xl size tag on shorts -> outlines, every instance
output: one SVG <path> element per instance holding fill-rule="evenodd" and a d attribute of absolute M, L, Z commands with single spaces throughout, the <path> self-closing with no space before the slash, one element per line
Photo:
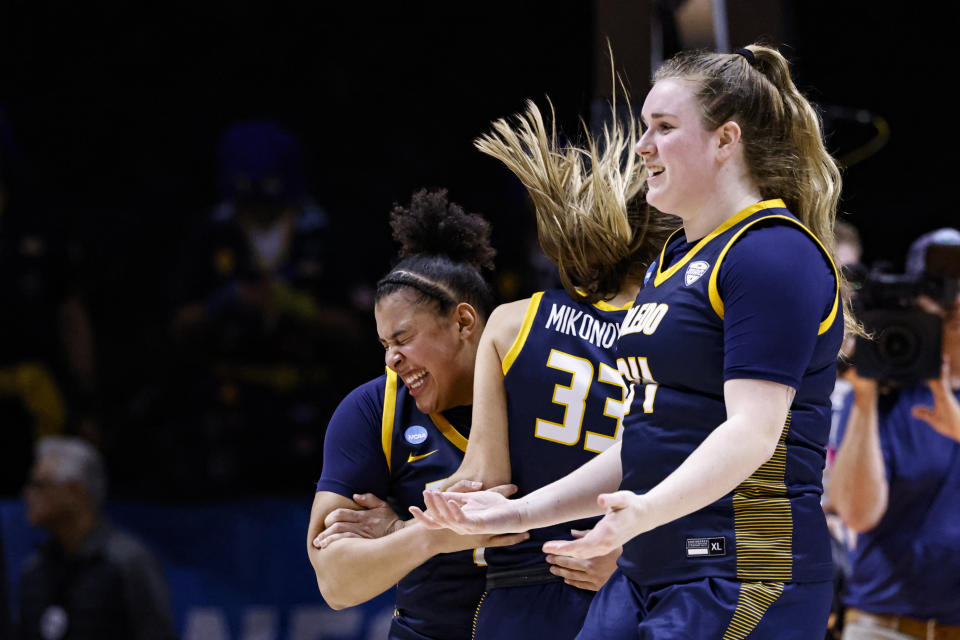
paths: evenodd
<path fill-rule="evenodd" d="M 703 557 L 722 556 L 726 555 L 725 550 L 725 537 L 712 537 L 710 538 L 690 538 L 686 539 L 686 553 L 687 557 Z"/>

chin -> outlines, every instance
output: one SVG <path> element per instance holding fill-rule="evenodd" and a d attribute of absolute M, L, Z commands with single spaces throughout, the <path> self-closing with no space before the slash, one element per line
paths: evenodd
<path fill-rule="evenodd" d="M 418 409 L 421 413 L 428 414 L 437 412 L 437 403 L 432 399 L 415 399 L 415 403 Z"/>

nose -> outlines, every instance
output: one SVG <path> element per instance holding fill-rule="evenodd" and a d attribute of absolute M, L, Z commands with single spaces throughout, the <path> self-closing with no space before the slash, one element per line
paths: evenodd
<path fill-rule="evenodd" d="M 388 347 L 385 352 L 385 365 L 396 371 L 402 360 L 402 355 L 397 347 Z"/>
<path fill-rule="evenodd" d="M 653 145 L 649 137 L 651 129 L 648 128 L 642 135 L 635 146 L 634 151 L 639 155 L 644 158 L 650 155 L 653 150 Z"/>

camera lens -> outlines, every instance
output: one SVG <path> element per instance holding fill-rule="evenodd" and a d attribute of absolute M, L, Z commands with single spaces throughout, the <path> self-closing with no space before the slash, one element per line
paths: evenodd
<path fill-rule="evenodd" d="M 903 367 L 911 365 L 918 356 L 921 341 L 914 328 L 902 325 L 889 325 L 878 338 L 877 343 L 878 353 L 884 361 L 895 367 Z"/>

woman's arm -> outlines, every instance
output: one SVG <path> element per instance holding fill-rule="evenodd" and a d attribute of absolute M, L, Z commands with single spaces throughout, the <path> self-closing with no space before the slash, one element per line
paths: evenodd
<path fill-rule="evenodd" d="M 527 530 L 599 515 L 603 509 L 597 505 L 597 494 L 616 490 L 621 480 L 620 441 L 566 476 L 518 500 L 508 500 L 497 492 L 485 491 L 470 493 L 443 493 L 424 491 L 427 512 L 411 506 L 409 511 L 429 529 L 447 528 L 463 533 L 504 533 Z"/>
<path fill-rule="evenodd" d="M 511 477 L 507 416 L 507 399 L 504 385 L 503 360 L 519 334 L 530 299 L 526 299 L 498 306 L 489 318 L 479 344 L 475 368 L 472 425 L 464 458 L 457 472 L 440 485 L 440 490 L 447 490 L 459 481 L 466 480 L 479 481 L 485 489 L 508 483 Z"/>
<path fill-rule="evenodd" d="M 316 575 L 319 588 L 327 604 L 334 609 L 340 609 L 365 602 L 390 588 L 411 571 L 435 555 L 483 546 L 500 546 L 514 544 L 527 538 L 527 533 L 493 538 L 487 536 L 460 536 L 448 531 L 430 531 L 418 526 L 407 527 L 386 536 L 372 539 L 351 537 L 337 540 L 319 550 L 312 542 L 324 530 L 324 521 L 329 513 L 338 508 L 360 508 L 353 501 L 332 492 L 320 491 L 316 495 L 307 534 L 307 551 Z"/>
<path fill-rule="evenodd" d="M 579 557 L 592 557 L 608 553 L 639 534 L 703 508 L 731 492 L 771 457 L 781 436 L 788 411 L 795 393 L 792 387 L 763 380 L 735 379 L 724 383 L 724 395 L 728 417 L 687 458 L 680 466 L 646 494 L 638 495 L 628 490 L 599 496 L 598 502 L 605 510 L 604 518 L 583 538 L 571 541 L 553 541 L 544 545 L 544 551 Z"/>
<path fill-rule="evenodd" d="M 852 368 L 846 375 L 853 385 L 853 403 L 831 473 L 830 484 L 830 501 L 838 515 L 849 528 L 859 533 L 872 529 L 879 522 L 886 510 L 888 502 L 888 484 L 885 465 L 880 441 L 877 404 L 878 394 L 876 381 L 858 377 Z"/>

